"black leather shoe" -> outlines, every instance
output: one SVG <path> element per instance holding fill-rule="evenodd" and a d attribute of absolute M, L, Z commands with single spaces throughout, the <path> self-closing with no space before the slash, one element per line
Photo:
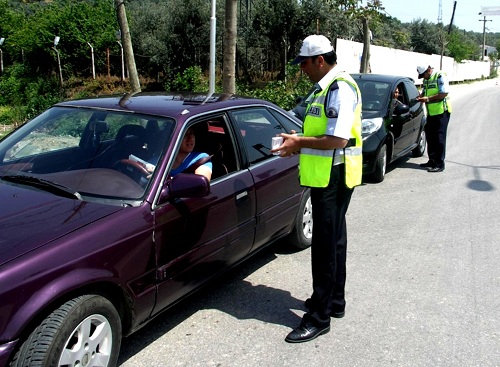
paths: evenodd
<path fill-rule="evenodd" d="M 306 321 L 302 320 L 301 324 L 295 329 L 286 336 L 285 341 L 291 343 L 300 343 L 309 341 L 314 339 L 321 335 L 328 333 L 330 330 L 330 325 L 318 326 L 314 325 L 311 321 Z"/>
<path fill-rule="evenodd" d="M 425 163 L 419 164 L 420 167 L 427 168 L 432 168 L 436 167 L 436 164 L 432 161 L 429 160 L 429 161 Z"/>
<path fill-rule="evenodd" d="M 444 171 L 445 168 L 443 167 L 432 167 L 434 168 L 430 168 L 429 167 L 428 172 L 440 172 Z"/>
<path fill-rule="evenodd" d="M 343 318 L 345 315 L 345 310 L 334 310 L 330 315 L 331 317 L 336 318 Z M 310 311 L 311 311 L 313 305 L 312 304 L 312 300 L 313 299 L 309 298 L 304 302 L 305 307 Z"/>

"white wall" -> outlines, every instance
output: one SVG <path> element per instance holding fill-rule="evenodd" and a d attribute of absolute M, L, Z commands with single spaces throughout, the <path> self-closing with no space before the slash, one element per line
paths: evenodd
<path fill-rule="evenodd" d="M 370 61 L 371 73 L 408 76 L 414 79 L 416 84 L 421 84 L 422 80 L 417 79 L 418 75 L 416 69 L 417 65 L 432 66 L 436 70 L 443 70 L 448 76 L 450 82 L 460 82 L 470 80 L 475 80 L 490 76 L 490 63 L 487 61 L 483 62 L 479 61 L 464 61 L 460 63 L 455 62 L 453 58 L 449 57 L 443 57 L 442 67 L 440 69 L 440 55 L 430 55 L 372 45 L 370 45 Z M 363 46 L 362 43 L 345 40 L 338 38 L 336 44 L 336 49 L 338 66 L 339 70 L 343 70 L 352 73 L 359 73 Z"/>

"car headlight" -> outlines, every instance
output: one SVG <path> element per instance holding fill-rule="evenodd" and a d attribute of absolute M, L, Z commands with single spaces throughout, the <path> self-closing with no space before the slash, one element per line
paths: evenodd
<path fill-rule="evenodd" d="M 381 127 L 383 122 L 383 118 L 379 117 L 375 118 L 367 119 L 362 119 L 362 136 L 364 137 L 370 135 L 375 132 Z"/>

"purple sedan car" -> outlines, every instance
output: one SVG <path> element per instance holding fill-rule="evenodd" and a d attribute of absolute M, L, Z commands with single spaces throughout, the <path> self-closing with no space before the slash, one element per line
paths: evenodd
<path fill-rule="evenodd" d="M 278 133 L 301 129 L 300 121 L 275 105 L 265 101 L 226 95 L 172 94 L 141 94 L 70 101 L 56 104 L 0 141 L 0 366 L 114 366 L 117 362 L 122 337 L 133 332 L 216 276 L 278 239 L 283 239 L 296 248 L 307 248 L 310 244 L 312 225 L 309 191 L 300 186 L 297 177 L 298 157 L 280 158 L 270 153 L 271 139 Z M 201 175 L 183 172 L 172 177 L 170 173 L 187 131 L 196 133 L 195 150 L 210 155 L 212 172 L 211 181 Z"/>

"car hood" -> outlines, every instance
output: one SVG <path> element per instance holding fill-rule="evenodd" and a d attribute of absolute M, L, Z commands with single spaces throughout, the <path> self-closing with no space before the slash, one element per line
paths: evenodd
<path fill-rule="evenodd" d="M 122 207 L 69 199 L 8 184 L 0 184 L 0 265 L 20 256 L 62 236 L 97 220 L 123 209 Z"/>
<path fill-rule="evenodd" d="M 362 111 L 362 118 L 365 119 L 370 119 L 378 117 L 385 117 L 386 113 L 383 111 Z"/>

